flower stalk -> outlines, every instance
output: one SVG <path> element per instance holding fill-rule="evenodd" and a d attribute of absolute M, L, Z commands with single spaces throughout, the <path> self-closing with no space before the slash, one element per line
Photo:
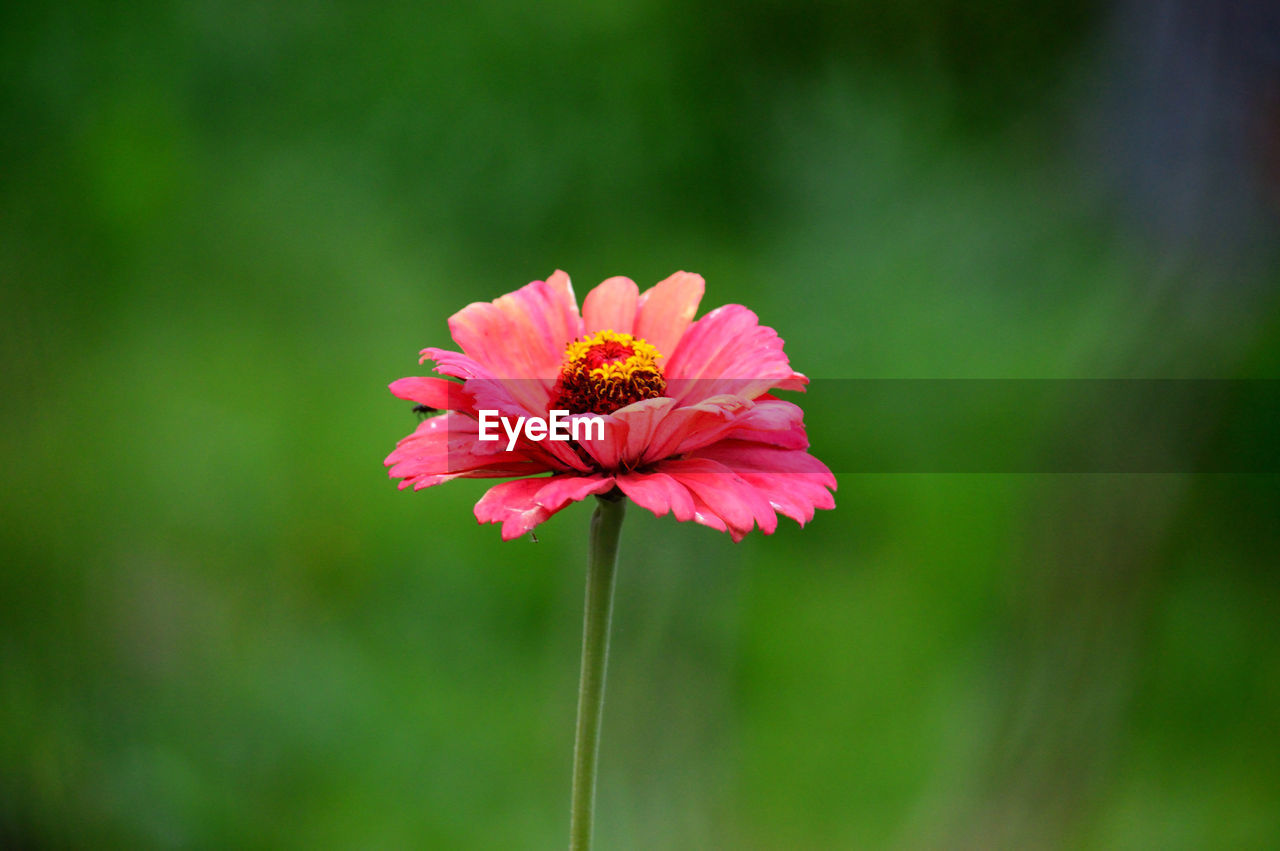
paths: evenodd
<path fill-rule="evenodd" d="M 598 498 L 590 529 L 590 548 L 585 597 L 583 642 L 575 740 L 570 832 L 570 851 L 587 851 L 591 848 L 599 739 L 602 718 L 619 535 L 627 501 L 617 489 Z"/>

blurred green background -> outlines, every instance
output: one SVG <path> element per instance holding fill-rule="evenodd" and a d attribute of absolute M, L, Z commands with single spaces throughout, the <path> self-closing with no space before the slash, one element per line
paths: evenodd
<path fill-rule="evenodd" d="M 380 463 L 415 418 L 384 386 L 413 373 L 421 346 L 449 346 L 446 317 L 564 267 L 583 293 L 614 273 L 647 285 L 683 268 L 707 277 L 705 308 L 740 301 L 781 332 L 795 366 L 815 378 L 1277 377 L 1280 357 L 1276 224 L 1280 186 L 1280 22 L 1268 4 L 1008 2 L 985 0 L 538 3 L 374 4 L 306 1 L 293 4 L 129 3 L 6 4 L 0 14 L 0 313 L 4 414 L 0 421 L 0 846 L 8 848 L 556 848 L 565 846 L 588 506 L 571 506 L 528 539 L 506 543 L 470 515 L 481 481 L 400 494 Z M 837 510 L 735 546 L 724 535 L 632 509 L 625 524 L 602 755 L 597 837 L 600 849 L 1263 848 L 1280 846 L 1280 477 L 1269 475 L 841 475 Z M 897 433 L 854 407 L 823 403 L 820 381 L 803 401 L 817 456 L 839 458 L 846 440 L 894 440 Z M 920 427 L 965 430 L 971 441 L 1054 440 L 1007 417 L 979 432 L 934 410 Z M 1191 411 L 1168 430 L 1230 419 L 1231 411 Z"/>

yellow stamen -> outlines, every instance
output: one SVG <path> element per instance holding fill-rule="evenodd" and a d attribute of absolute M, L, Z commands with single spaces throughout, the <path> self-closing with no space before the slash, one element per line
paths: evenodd
<path fill-rule="evenodd" d="M 560 379 L 557 384 L 557 398 L 561 404 L 576 412 L 609 413 L 633 402 L 662 395 L 665 391 L 665 381 L 657 362 L 661 355 L 654 345 L 631 335 L 611 330 L 603 330 L 567 345 Z"/>

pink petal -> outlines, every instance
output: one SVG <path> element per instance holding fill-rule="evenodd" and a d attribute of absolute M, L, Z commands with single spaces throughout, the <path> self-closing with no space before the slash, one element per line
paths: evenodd
<path fill-rule="evenodd" d="M 619 468 L 625 460 L 622 454 L 626 446 L 626 438 L 628 431 L 628 424 L 624 419 L 617 417 L 616 412 L 612 415 L 601 415 L 604 425 L 603 439 L 595 439 L 596 427 L 588 424 L 584 424 L 588 431 L 589 439 L 580 440 L 578 444 L 593 460 L 601 469 L 612 470 Z M 571 416 L 571 420 L 588 419 L 598 415 L 583 414 Z"/>
<path fill-rule="evenodd" d="M 695 508 L 693 497 L 685 487 L 672 477 L 662 472 L 639 473 L 633 472 L 618 476 L 616 482 L 619 488 L 638 505 L 649 510 L 659 517 L 671 512 L 677 521 L 684 522 L 693 519 Z"/>
<path fill-rule="evenodd" d="M 717 445 L 724 440 L 743 441 L 759 444 L 766 444 L 790 450 L 806 450 L 810 444 L 803 424 L 797 423 L 788 430 L 782 431 L 764 431 L 747 428 L 732 428 L 728 430 L 716 441 L 706 445 Z M 695 447 L 689 451 L 696 451 Z"/>
<path fill-rule="evenodd" d="M 566 344 L 582 334 L 582 324 L 568 275 L 558 270 L 546 282 L 535 281 L 490 303 L 476 302 L 456 313 L 449 321 L 450 333 L 466 355 L 485 368 L 491 377 L 503 379 L 537 379 L 512 389 L 517 401 L 532 412 L 545 411 L 551 388 L 559 373 Z"/>
<path fill-rule="evenodd" d="M 705 290 L 705 283 L 702 276 L 685 272 L 677 272 L 648 290 L 639 297 L 634 336 L 648 340 L 668 360 L 674 355 L 686 330 L 692 321 Z"/>
<path fill-rule="evenodd" d="M 418 476 L 413 476 L 403 479 L 397 486 L 399 490 L 403 490 L 407 488 L 412 487 L 415 491 L 430 487 L 462 477 L 462 474 L 426 474 Z"/>
<path fill-rule="evenodd" d="M 771 398 L 757 399 L 752 409 L 732 421 L 729 428 L 714 441 L 736 439 L 779 446 L 789 449 L 805 449 L 810 445 L 803 423 L 803 410 L 793 403 Z M 711 445 L 711 440 L 696 445 L 691 441 L 681 445 L 681 451 L 690 451 L 705 445 Z"/>
<path fill-rule="evenodd" d="M 759 325 L 757 315 L 741 305 L 726 305 L 707 314 L 689 327 L 678 350 L 665 367 L 669 394 L 683 405 L 724 394 L 731 394 L 753 399 L 775 387 L 797 387 L 805 381 L 804 376 L 792 370 L 783 349 L 783 341 L 771 327 Z"/>
<path fill-rule="evenodd" d="M 471 401 L 460 383 L 437 378 L 425 377 L 406 377 L 393 382 L 389 386 L 391 393 L 398 398 L 419 403 L 440 410 L 471 411 Z"/>
<path fill-rule="evenodd" d="M 559 511 L 570 502 L 580 500 L 593 493 L 605 492 L 613 486 L 612 479 L 603 476 L 585 477 L 567 475 L 514 480 L 494 486 L 475 504 L 474 513 L 480 523 L 502 523 L 502 539 L 511 540 L 529 531 Z"/>
<path fill-rule="evenodd" d="M 535 474 L 550 469 L 546 463 L 517 451 L 507 452 L 499 443 L 477 442 L 474 421 L 454 412 L 424 420 L 411 435 L 400 441 L 384 462 L 390 468 L 388 476 L 404 480 L 399 484 L 402 489 L 411 485 L 418 489 L 459 477 L 500 477 Z"/>
<path fill-rule="evenodd" d="M 742 472 L 743 478 L 767 496 L 770 503 L 778 512 L 796 521 L 802 526 L 813 519 L 816 509 L 832 510 L 835 506 L 833 495 L 812 477 L 802 477 L 795 474 L 771 474 Z"/>
<path fill-rule="evenodd" d="M 804 393 L 809 380 L 807 376 L 798 372 L 793 372 L 789 378 L 782 379 L 772 386 L 775 388 L 786 391 L 800 392 Z"/>
<path fill-rule="evenodd" d="M 473 359 L 461 353 L 434 347 L 429 347 L 421 350 L 419 364 L 431 359 L 436 362 L 435 371 L 441 374 L 464 379 L 476 377 L 492 379 L 493 375 L 487 368 Z"/>
<path fill-rule="evenodd" d="M 654 425 L 652 435 L 644 451 L 642 462 L 651 463 L 676 454 L 680 445 L 691 437 L 704 433 L 718 433 L 740 413 L 753 405 L 749 401 L 733 396 L 725 396 L 705 400 L 698 404 L 670 409 L 666 416 Z"/>
<path fill-rule="evenodd" d="M 392 384 L 392 393 L 436 407 L 430 400 L 443 401 L 439 397 L 440 384 L 448 385 L 449 402 L 466 402 L 456 409 L 474 417 L 477 411 L 497 411 L 499 416 L 508 417 L 515 423 L 516 417 L 543 416 L 547 407 L 537 412 L 528 410 L 513 398 L 512 388 L 528 390 L 533 382 L 526 379 L 487 379 L 485 370 L 463 354 L 435 349 L 424 349 L 424 357 L 454 356 L 454 362 L 469 361 L 481 375 L 466 380 L 462 385 L 441 379 L 402 379 Z M 526 440 L 522 429 L 515 449 L 532 462 L 538 463 L 539 470 L 570 470 L 584 472 L 592 468 L 566 443 L 551 440 L 535 441 Z M 447 450 L 464 461 L 469 454 L 492 454 L 507 447 L 507 433 L 498 425 L 499 440 L 479 441 L 479 424 L 470 417 L 465 420 L 448 420 L 448 428 L 455 438 L 466 433 L 476 445 L 470 447 L 460 444 Z M 494 475 L 523 475 L 530 471 L 522 470 L 517 473 L 494 473 Z M 438 380 L 438 384 L 423 384 Z"/>
<path fill-rule="evenodd" d="M 574 451 L 573 444 L 568 442 L 546 440 L 537 442 L 533 442 L 521 437 L 517 444 L 518 448 L 532 458 L 545 461 L 547 466 L 556 470 L 584 473 L 593 469 L 591 464 L 584 460 Z"/>
<path fill-rule="evenodd" d="M 722 416 L 693 416 L 684 420 L 679 414 L 668 418 L 671 428 L 678 430 L 671 434 L 661 446 L 655 441 L 655 450 L 666 450 L 665 454 L 670 456 L 681 455 L 726 439 L 739 438 L 803 449 L 809 445 L 803 426 L 803 410 L 792 403 L 774 399 L 746 403 L 739 397 L 728 395 L 705 400 L 699 404 L 679 411 L 717 410 Z"/>
<path fill-rule="evenodd" d="M 591 465 L 580 457 L 568 441 L 554 441 L 547 439 L 535 441 L 527 438 L 524 425 L 519 419 L 530 415 L 522 408 L 514 408 L 505 394 L 506 383 L 473 379 L 466 383 L 466 389 L 476 388 L 475 408 L 486 411 L 493 410 L 498 412 L 498 423 L 489 418 L 489 436 L 497 436 L 497 440 L 479 441 L 479 420 L 470 420 L 459 428 L 467 428 L 476 444 L 475 453 L 503 452 L 511 439 L 503 419 L 514 429 L 519 423 L 516 441 L 513 450 L 540 464 L 542 468 L 557 471 L 569 471 L 586 472 L 592 469 Z"/>
<path fill-rule="evenodd" d="M 602 329 L 631 334 L 634 328 L 638 301 L 638 287 L 631 279 L 619 276 L 607 279 L 589 292 L 583 302 L 583 325 L 585 334 L 592 334 Z"/>
<path fill-rule="evenodd" d="M 830 492 L 837 488 L 835 477 L 822 461 L 805 452 L 736 441 L 726 441 L 698 451 L 696 456 L 714 460 L 734 470 L 746 481 L 767 497 L 775 509 L 803 525 L 814 517 L 815 509 L 834 509 L 834 500 Z"/>
<path fill-rule="evenodd" d="M 479 523 L 502 523 L 502 540 L 510 540 L 520 536 L 549 518 L 552 512 L 537 503 L 535 498 L 537 493 L 549 480 L 544 477 L 508 481 L 491 487 L 474 507 L 474 514 Z"/>
<path fill-rule="evenodd" d="M 614 480 L 612 476 L 599 474 L 592 476 L 554 476 L 536 493 L 535 500 L 542 506 L 553 512 L 558 511 L 570 502 L 580 501 L 591 495 L 606 493 L 614 487 Z"/>
<path fill-rule="evenodd" d="M 472 397 L 474 410 L 492 410 L 514 419 L 523 416 L 545 416 L 549 402 L 549 394 L 540 381 L 533 379 L 511 378 L 485 378 L 477 377 L 468 379 L 465 383 L 465 390 Z"/>
<path fill-rule="evenodd" d="M 835 490 L 837 485 L 834 475 L 820 460 L 805 452 L 760 445 L 742 441 L 724 441 L 715 445 L 696 451 L 699 457 L 712 458 L 739 471 L 747 470 L 774 473 L 799 474 L 816 476 L 825 486 Z"/>
<path fill-rule="evenodd" d="M 725 521 L 696 494 L 691 493 L 694 506 L 693 521 L 721 532 L 728 531 L 731 537 L 735 542 L 740 542 L 745 535 L 744 531 L 729 528 Z"/>
<path fill-rule="evenodd" d="M 765 496 L 732 469 L 716 461 L 705 458 L 666 459 L 656 469 L 673 477 L 687 488 L 724 522 L 735 541 L 739 540 L 757 524 L 765 534 L 772 534 L 777 525 L 777 516 Z"/>
<path fill-rule="evenodd" d="M 495 410 L 504 415 L 514 416 L 545 415 L 551 394 L 543 380 L 528 378 L 497 378 L 485 366 L 463 354 L 438 348 L 426 348 L 421 351 L 420 362 L 431 360 L 436 362 L 435 372 L 464 379 L 464 393 L 472 399 L 468 408 L 459 410 Z"/>
<path fill-rule="evenodd" d="M 627 430 L 619 433 L 625 438 L 615 453 L 618 463 L 633 464 L 640 461 L 652 442 L 657 428 L 675 406 L 674 399 L 660 397 L 634 403 L 614 412 L 612 418 L 624 424 Z"/>

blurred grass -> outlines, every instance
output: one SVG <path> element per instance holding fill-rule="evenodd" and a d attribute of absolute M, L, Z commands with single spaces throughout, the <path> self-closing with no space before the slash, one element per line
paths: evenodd
<path fill-rule="evenodd" d="M 380 461 L 414 420 L 384 385 L 414 371 L 418 348 L 447 344 L 447 315 L 565 267 L 583 293 L 613 273 L 650 283 L 681 267 L 707 276 L 707 306 L 741 301 L 781 332 L 796 367 L 815 377 L 1275 376 L 1279 341 L 1272 257 L 1256 255 L 1250 293 L 1206 274 L 1204 260 L 1130 232 L 1102 176 L 1076 144 L 1090 91 L 1105 80 L 1106 15 L 1077 5 L 930 2 L 852 6 L 621 3 L 594 10 L 498 3 L 457 10 L 313 3 L 260 9 L 204 3 L 5 8 L 0 40 L 0 221 L 4 379 L 0 556 L 0 844 L 16 847 L 555 848 L 565 837 L 587 506 L 571 507 L 528 540 L 505 543 L 470 517 L 481 482 L 399 494 Z M 837 511 L 742 542 L 632 510 L 625 529 L 603 749 L 598 838 L 602 848 L 1091 847 L 1268 847 L 1280 837 L 1274 769 L 1278 695 L 1275 477 L 848 476 L 842 476 Z M 854 436 L 893 441 L 892 430 L 813 396 L 804 401 L 816 455 Z"/>

